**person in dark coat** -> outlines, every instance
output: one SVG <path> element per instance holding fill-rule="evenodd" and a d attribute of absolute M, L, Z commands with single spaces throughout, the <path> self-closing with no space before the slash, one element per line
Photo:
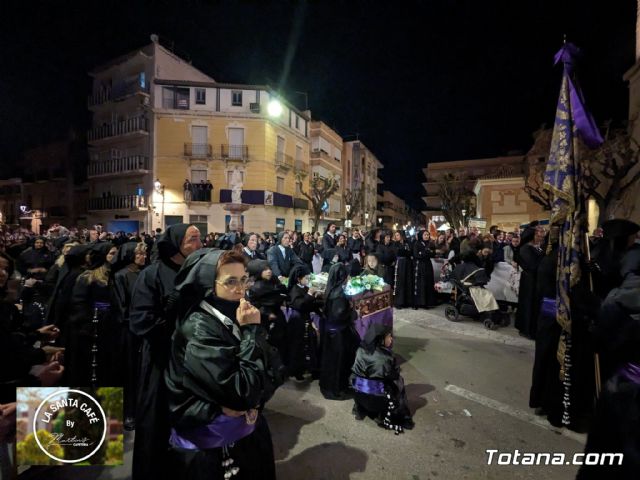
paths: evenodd
<path fill-rule="evenodd" d="M 247 292 L 248 300 L 260 311 L 262 324 L 268 334 L 267 338 L 270 344 L 277 348 L 281 356 L 282 363 L 288 366 L 288 346 L 286 338 L 287 321 L 281 308 L 288 297 L 286 288 L 273 273 L 268 262 L 264 260 L 255 260 L 248 263 L 247 270 L 253 283 Z"/>
<path fill-rule="evenodd" d="M 394 306 L 399 309 L 409 307 L 413 305 L 413 296 L 414 292 L 413 285 L 413 280 L 414 272 L 412 267 L 411 248 L 407 243 L 403 233 L 399 231 L 395 231 L 392 249 L 395 255 L 396 260 L 395 264 L 393 288 Z"/>
<path fill-rule="evenodd" d="M 265 331 L 261 324 L 259 311 L 243 298 L 247 282 L 244 257 L 236 251 L 213 250 L 207 253 L 193 265 L 188 259 L 178 277 L 181 281 L 176 288 L 195 300 L 203 291 L 205 295 L 201 301 L 192 304 L 185 313 L 178 318 L 171 344 L 170 359 L 165 376 L 167 386 L 170 427 L 169 473 L 162 478 L 215 479 L 275 479 L 275 465 L 270 430 L 261 410 L 284 379 L 274 369 L 272 347 L 268 344 Z"/>
<path fill-rule="evenodd" d="M 111 308 L 110 283 L 110 263 L 106 260 L 113 245 L 107 242 L 91 244 L 88 254 L 88 268 L 77 277 L 71 296 L 68 324 L 66 324 L 65 343 L 65 380 L 68 385 L 79 386 L 112 386 L 111 367 L 114 346 L 112 345 L 113 331 L 113 312 Z M 93 350 L 97 347 L 97 353 Z"/>
<path fill-rule="evenodd" d="M 435 306 L 437 302 L 434 286 L 434 272 L 431 260 L 435 255 L 428 230 L 421 230 L 416 234 L 416 238 L 413 247 L 414 280 L 413 278 L 414 292 L 413 305 L 414 309 L 419 308 L 431 308 Z"/>
<path fill-rule="evenodd" d="M 55 258 L 52 252 L 46 247 L 44 237 L 36 237 L 32 247 L 27 249 L 20 254 L 17 264 L 19 272 L 24 276 L 28 276 L 31 274 L 41 273 L 41 279 L 44 279 L 44 277 L 49 268 L 54 264 Z"/>
<path fill-rule="evenodd" d="M 352 256 L 357 255 L 359 259 L 364 249 L 364 242 L 358 229 L 353 229 L 352 236 L 348 239 L 347 244 L 347 249 L 351 254 Z"/>
<path fill-rule="evenodd" d="M 159 236 L 156 245 L 158 256 L 156 261 L 140 273 L 134 285 L 129 314 L 130 329 L 142 342 L 138 393 L 136 401 L 136 432 L 134 444 L 132 476 L 133 480 L 145 480 L 151 478 L 164 478 L 166 474 L 165 464 L 169 434 L 169 422 L 167 414 L 167 394 L 163 375 L 169 359 L 171 336 L 174 330 L 177 299 L 174 282 L 179 269 L 189 255 L 202 247 L 199 230 L 194 225 L 176 224 L 168 227 L 164 233 Z"/>
<path fill-rule="evenodd" d="M 323 262 L 323 271 L 328 271 L 331 265 L 331 258 L 329 258 L 329 254 L 326 252 L 332 251 L 335 249 L 337 241 L 336 230 L 336 224 L 332 222 L 328 224 L 324 234 L 322 238 L 322 242 Z"/>
<path fill-rule="evenodd" d="M 379 426 L 402 433 L 404 429 L 412 429 L 414 425 L 409 408 L 403 379 L 391 349 L 393 343 L 392 328 L 386 325 L 371 323 L 357 351 L 352 370 L 351 384 L 355 391 L 353 412 L 356 420 L 362 420 L 367 416 L 375 420 Z"/>
<path fill-rule="evenodd" d="M 371 231 L 366 237 L 365 242 L 365 250 L 366 254 L 371 254 L 377 252 L 378 245 L 382 242 L 382 231 L 377 228 Z"/>
<path fill-rule="evenodd" d="M 113 276 L 113 292 L 115 308 L 115 316 L 117 328 L 114 345 L 116 350 L 113 365 L 114 375 L 125 375 L 124 387 L 124 425 L 127 430 L 133 430 L 135 423 L 135 404 L 139 371 L 139 360 L 140 340 L 130 331 L 129 320 L 129 310 L 131 303 L 131 298 L 136 280 L 146 263 L 146 244 L 142 242 L 129 242 L 122 245 L 118 252 L 118 258 L 113 268 L 115 272 Z"/>
<path fill-rule="evenodd" d="M 601 354 L 601 360 L 607 360 L 603 365 L 603 387 L 590 428 L 584 454 L 597 453 L 618 453 L 623 455 L 622 465 L 584 465 L 579 471 L 577 479 L 582 480 L 613 478 L 624 480 L 637 479 L 640 474 L 640 298 L 640 259 L 628 254 L 622 260 L 623 281 L 621 285 L 610 292 L 602 305 L 593 334 L 597 349 Z"/>
<path fill-rule="evenodd" d="M 277 244 L 269 249 L 267 252 L 267 258 L 273 274 L 280 280 L 289 276 L 291 268 L 296 264 L 302 263 L 298 257 L 290 246 L 290 237 L 288 233 L 284 232 L 279 232 L 277 239 Z"/>
<path fill-rule="evenodd" d="M 327 399 L 338 400 L 346 399 L 349 386 L 350 373 L 360 339 L 354 327 L 356 313 L 353 308 L 343 289 L 348 279 L 347 267 L 343 264 L 338 263 L 330 268 L 327 284 L 325 291 L 324 318 L 321 323 L 320 334 L 321 362 L 319 384 L 322 395 Z"/>
<path fill-rule="evenodd" d="M 535 354 L 529 403 L 530 408 L 536 409 L 536 414 L 547 416 L 548 421 L 553 425 L 558 427 L 562 426 L 562 384 L 559 377 L 560 371 L 560 365 L 557 359 L 558 344 L 561 336 L 561 325 L 556 321 L 557 271 L 557 266 L 559 242 L 559 229 L 555 227 L 550 230 L 549 239 L 551 250 L 540 262 L 537 272 L 536 282 L 536 296 L 542 300 L 537 323 L 537 328 L 535 340 Z"/>
<path fill-rule="evenodd" d="M 289 297 L 288 304 L 289 308 L 294 310 L 295 314 L 290 314 L 286 327 L 286 340 L 289 352 L 288 359 L 289 375 L 294 377 L 298 380 L 302 380 L 305 372 L 315 374 L 317 370 L 317 336 L 310 317 L 312 312 L 320 313 L 323 302 L 320 291 L 313 295 L 309 293 L 309 281 L 310 269 L 305 265 L 298 265 L 293 268 L 289 279 L 288 292 Z"/>
<path fill-rule="evenodd" d="M 302 241 L 298 243 L 297 250 L 296 252 L 301 261 L 308 267 L 311 272 L 312 268 L 312 263 L 315 252 L 315 247 L 311 240 L 311 234 L 307 232 L 303 234 Z"/>
<path fill-rule="evenodd" d="M 385 283 L 393 287 L 394 285 L 395 266 L 396 258 L 396 252 L 391 241 L 391 234 L 387 232 L 383 236 L 383 241 L 377 246 L 377 252 L 380 264 L 384 271 L 383 276 Z"/>
<path fill-rule="evenodd" d="M 518 256 L 518 264 L 522 271 L 520 281 L 518 300 L 518 304 L 515 321 L 515 326 L 519 331 L 521 335 L 531 339 L 535 339 L 537 327 L 537 317 L 539 310 L 540 298 L 538 298 L 536 293 L 537 271 L 540 262 L 544 255 L 543 251 L 535 243 L 535 228 L 527 228 L 523 233 L 521 237 L 521 245 Z"/>
<path fill-rule="evenodd" d="M 61 336 L 59 342 L 61 346 L 65 347 L 66 335 L 69 330 L 67 326 L 73 288 L 79 275 L 85 270 L 87 254 L 92 246 L 85 244 L 81 244 L 72 247 L 66 255 L 64 264 L 61 268 L 58 278 L 49 302 L 47 323 L 56 325 L 61 330 Z"/>

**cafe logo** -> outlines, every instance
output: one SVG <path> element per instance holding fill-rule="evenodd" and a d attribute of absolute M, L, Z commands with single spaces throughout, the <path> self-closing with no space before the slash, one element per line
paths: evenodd
<path fill-rule="evenodd" d="M 59 390 L 46 397 L 40 404 L 33 419 L 33 429 L 35 439 L 40 449 L 49 457 L 56 461 L 67 463 L 76 463 L 81 462 L 89 458 L 97 452 L 105 441 L 107 430 L 107 423 L 105 413 L 98 401 L 90 395 L 80 390 L 69 389 L 65 390 Z M 38 423 L 47 425 L 54 421 L 57 413 L 63 411 L 67 413 L 74 413 L 73 417 L 64 420 L 64 433 L 52 433 L 52 438 L 43 444 L 36 433 Z M 59 458 L 47 449 L 53 445 L 58 445 L 62 447 L 75 447 L 66 449 L 64 458 Z M 69 451 L 74 452 L 69 459 Z M 96 428 L 99 424 L 103 428 Z"/>

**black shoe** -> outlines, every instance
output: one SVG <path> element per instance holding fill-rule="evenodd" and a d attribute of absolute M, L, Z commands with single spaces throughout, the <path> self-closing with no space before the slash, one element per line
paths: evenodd
<path fill-rule="evenodd" d="M 352 409 L 352 414 L 353 414 L 355 419 L 359 421 L 360 421 L 364 420 L 365 416 L 366 415 L 363 415 L 355 404 L 354 403 L 354 407 Z"/>

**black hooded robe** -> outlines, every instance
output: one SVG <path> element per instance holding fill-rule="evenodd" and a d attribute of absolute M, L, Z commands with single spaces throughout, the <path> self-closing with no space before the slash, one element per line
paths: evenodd
<path fill-rule="evenodd" d="M 535 339 L 537 327 L 537 318 L 541 299 L 536 295 L 537 273 L 538 266 L 544 255 L 542 250 L 529 243 L 521 246 L 518 259 L 518 264 L 522 270 L 519 287 L 518 304 L 515 321 L 515 327 L 524 335 L 531 339 Z"/>
<path fill-rule="evenodd" d="M 114 352 L 113 337 L 113 323 L 109 283 L 103 284 L 91 279 L 90 271 L 101 267 L 106 261 L 107 254 L 114 245 L 104 242 L 92 245 L 89 252 L 91 258 L 89 269 L 78 276 L 75 283 L 71 297 L 69 317 L 67 327 L 65 358 L 65 369 L 64 376 L 66 385 L 84 387 L 92 385 L 101 386 L 111 386 L 115 385 L 111 376 L 111 364 Z M 94 373 L 92 348 L 96 345 L 98 349 L 95 359 L 97 363 Z M 98 319 L 97 325 L 93 323 L 96 315 Z M 94 383 L 93 373 L 97 375 Z M 99 303 L 101 308 L 95 308 Z"/>
<path fill-rule="evenodd" d="M 274 371 L 274 350 L 267 342 L 266 332 L 261 325 L 239 326 L 235 317 L 239 303 L 220 299 L 209 293 L 200 301 L 208 286 L 214 284 L 219 251 L 211 251 L 194 264 L 191 260 L 195 253 L 188 257 L 176 280 L 178 290 L 191 304 L 189 309 L 180 313 L 172 340 L 169 364 L 165 374 L 167 387 L 170 424 L 176 434 L 182 434 L 207 425 L 221 415 L 222 406 L 238 411 L 246 411 L 255 407 L 260 411 L 284 379 Z M 260 414 L 253 432 L 228 447 L 229 456 L 234 460 L 233 466 L 240 469 L 233 478 L 238 480 L 275 479 L 275 466 L 271 436 L 266 419 Z M 169 474 L 165 478 L 212 479 L 223 479 L 225 469 L 222 465 L 225 448 L 187 449 L 172 445 L 169 450 Z"/>
<path fill-rule="evenodd" d="M 392 351 L 383 346 L 383 340 L 387 333 L 391 333 L 391 328 L 381 324 L 371 324 L 360 346 L 357 351 L 356 356 L 352 369 L 353 378 L 358 377 L 369 380 L 376 380 L 384 383 L 385 392 L 393 403 L 393 407 L 389 409 L 389 398 L 385 395 L 359 392 L 356 388 L 354 411 L 362 417 L 367 416 L 375 420 L 379 425 L 384 426 L 384 418 L 390 409 L 389 423 L 393 425 L 399 425 L 405 428 L 412 428 L 413 426 L 403 379 L 401 375 Z"/>
<path fill-rule="evenodd" d="M 436 254 L 429 243 L 426 243 L 421 240 L 417 240 L 413 246 L 414 280 L 413 278 L 414 290 L 414 298 L 413 307 L 426 308 L 434 307 L 437 303 L 436 292 L 434 286 L 434 272 L 431 260 Z"/>
<path fill-rule="evenodd" d="M 347 268 L 342 264 L 335 264 L 330 271 L 327 285 L 324 312 L 325 317 L 321 324 L 321 365 L 319 383 L 322 394 L 325 398 L 339 400 L 344 398 L 348 388 L 351 370 L 360 339 L 353 325 L 356 314 L 342 287 L 348 276 Z"/>
<path fill-rule="evenodd" d="M 135 405 L 140 356 L 139 352 L 141 345 L 139 339 L 131 332 L 129 324 L 129 311 L 134 286 L 141 270 L 139 266 L 134 263 L 137 243 L 129 242 L 122 245 L 118 252 L 117 266 L 127 264 L 127 265 L 115 272 L 113 279 L 113 293 L 117 333 L 114 344 L 116 350 L 112 367 L 113 375 L 124 376 L 124 403 L 123 408 L 125 418 L 135 418 Z"/>
<path fill-rule="evenodd" d="M 414 295 L 413 281 L 414 274 L 412 266 L 411 251 L 409 246 L 405 243 L 393 242 L 393 249 L 396 255 L 396 261 L 394 275 L 394 306 L 397 308 L 404 308 L 412 306 L 414 301 Z"/>
<path fill-rule="evenodd" d="M 308 274 L 310 270 L 305 266 L 294 267 L 291 273 L 289 288 L 289 306 L 295 313 L 289 317 L 287 324 L 286 339 L 289 352 L 288 358 L 289 376 L 300 376 L 307 372 L 315 373 L 317 369 L 317 336 L 311 321 L 311 313 L 321 311 L 321 300 L 309 294 L 309 287 L 296 284 L 296 279 Z"/>
<path fill-rule="evenodd" d="M 158 258 L 155 262 L 140 273 L 134 286 L 129 313 L 130 330 L 141 339 L 142 347 L 140 353 L 140 370 L 136 408 L 136 432 L 134 444 L 132 480 L 141 480 L 167 478 L 165 461 L 168 449 L 169 427 L 166 386 L 164 380 L 164 371 L 168 363 L 171 337 L 173 333 L 175 322 L 171 306 L 175 300 L 175 279 L 180 266 L 171 261 L 171 257 L 180 252 L 180 247 L 188 226 L 184 224 L 176 224 L 168 227 L 158 241 Z"/>

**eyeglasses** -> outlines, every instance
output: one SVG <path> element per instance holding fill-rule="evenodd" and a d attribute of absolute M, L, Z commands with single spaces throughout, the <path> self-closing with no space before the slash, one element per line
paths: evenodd
<path fill-rule="evenodd" d="M 249 277 L 245 276 L 239 279 L 233 277 L 229 277 L 222 281 L 216 280 L 216 284 L 217 283 L 221 285 L 230 290 L 245 289 L 249 283 Z"/>

